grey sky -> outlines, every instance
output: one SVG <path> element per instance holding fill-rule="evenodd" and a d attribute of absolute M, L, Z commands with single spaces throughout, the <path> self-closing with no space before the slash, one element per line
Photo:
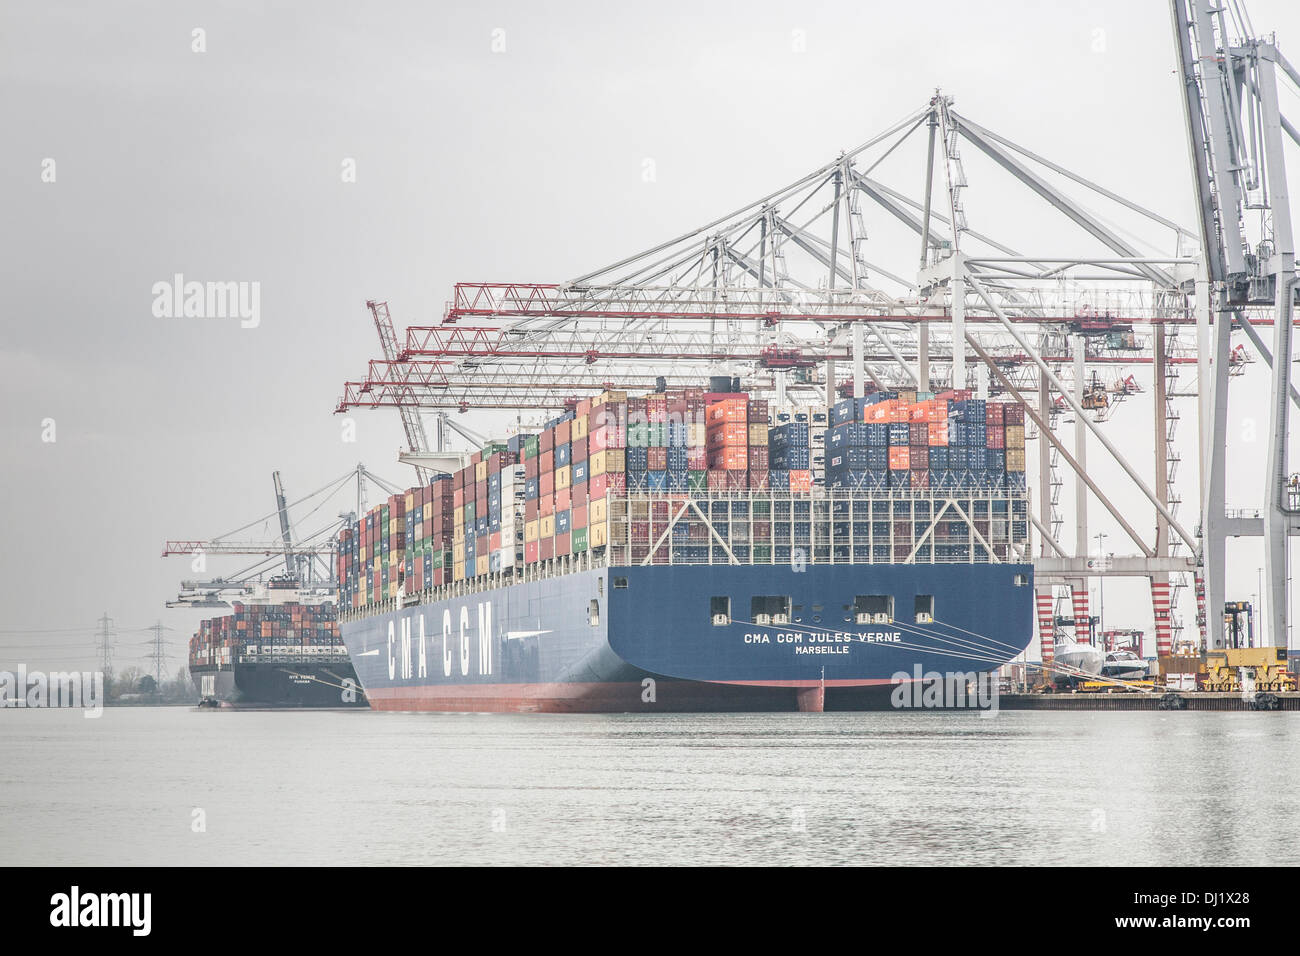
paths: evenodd
<path fill-rule="evenodd" d="M 937 85 L 955 96 L 962 113 L 1193 227 L 1195 221 L 1166 3 L 863 4 L 845 3 L 304 4 L 7 2 L 0 14 L 0 211 L 0 269 L 5 297 L 0 343 L 5 536 L 0 545 L 0 665 L 90 665 L 92 623 L 105 609 L 122 626 L 168 623 L 178 658 L 200 615 L 163 609 L 189 564 L 158 558 L 164 538 L 218 534 L 271 509 L 270 471 L 280 468 L 294 497 L 363 461 L 382 476 L 410 483 L 393 458 L 403 438 L 395 412 L 357 412 L 358 443 L 343 444 L 334 401 L 377 348 L 364 300 L 388 298 L 399 325 L 436 320 L 456 280 L 562 281 L 654 244 L 793 180 L 922 105 Z M 245 331 L 233 320 L 155 319 L 150 286 L 179 272 L 198 280 L 261 282 L 261 326 Z M 1284 2 L 1250 2 L 1254 24 L 1300 46 L 1300 11 Z M 1141 588 L 1108 584 L 1108 619 L 1150 628 L 1150 610 Z M 1059 238 L 1026 201 L 1015 200 L 1027 241 L 1048 252 Z M 1254 591 L 1256 558 L 1238 545 L 1228 594 Z M 1194 466 L 1190 443 L 1180 477 L 1184 521 L 1194 525 Z M 1151 407 L 1136 399 L 1114 426 L 1117 434 L 1147 426 Z M 1234 398 L 1234 422 L 1249 414 L 1263 392 L 1248 380 Z M 121 634 L 118 665 L 140 662 L 144 634 Z M 86 633 L 50 635 L 48 652 L 18 628 L 82 628 Z M 1231 494 L 1253 503 L 1252 469 L 1238 465 Z M 971 183 L 972 224 L 991 212 Z M 344 158 L 356 159 L 357 183 L 340 181 Z M 193 28 L 206 29 L 206 53 L 191 52 Z M 57 442 L 40 441 L 44 418 L 56 420 Z M 43 159 L 56 160 L 57 182 L 41 182 Z M 1300 120 L 1300 101 L 1286 92 L 1282 109 Z M 806 52 L 792 50 L 793 30 L 805 31 Z M 505 52 L 492 52 L 493 30 L 504 30 Z M 656 181 L 642 181 L 644 159 L 654 159 Z M 1093 523 L 1120 540 L 1096 510 Z M 1192 437 L 1190 402 L 1181 438 Z M 1063 248 L 1078 237 L 1060 228 Z"/>

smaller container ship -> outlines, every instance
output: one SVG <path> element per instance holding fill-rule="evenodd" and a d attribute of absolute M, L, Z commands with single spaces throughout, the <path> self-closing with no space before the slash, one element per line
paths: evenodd
<path fill-rule="evenodd" d="M 368 704 L 339 633 L 336 607 L 331 596 L 302 591 L 295 580 L 281 580 L 257 587 L 243 600 L 232 602 L 232 614 L 205 620 L 190 642 L 189 663 L 190 673 L 199 694 L 201 707 L 364 707 Z"/>

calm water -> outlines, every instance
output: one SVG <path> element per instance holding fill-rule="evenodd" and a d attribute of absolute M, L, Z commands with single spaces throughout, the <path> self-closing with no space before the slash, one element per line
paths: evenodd
<path fill-rule="evenodd" d="M 1204 864 L 1300 864 L 1293 832 L 1299 813 L 1300 713 L 1003 713 L 989 720 L 972 715 L 901 714 L 598 716 L 228 712 L 121 708 L 90 721 L 71 711 L 0 711 L 0 858 L 9 864 L 679 863 Z M 191 830 L 196 807 L 206 816 L 206 833 Z"/>

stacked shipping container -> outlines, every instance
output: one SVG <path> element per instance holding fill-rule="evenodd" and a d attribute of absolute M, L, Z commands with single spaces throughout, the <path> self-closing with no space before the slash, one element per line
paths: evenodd
<path fill-rule="evenodd" d="M 882 393 L 837 403 L 831 411 L 831 427 L 825 433 L 827 487 L 857 489 L 932 489 L 943 491 L 1025 490 L 1025 437 L 1023 405 L 1011 402 L 1001 403 L 974 399 L 969 391 L 953 391 L 934 396 L 914 393 Z"/>
<path fill-rule="evenodd" d="M 914 392 L 882 393 L 825 407 L 770 406 L 743 393 L 709 393 L 701 389 L 680 389 L 638 397 L 614 390 L 580 403 L 535 434 L 519 435 L 476 452 L 464 469 L 389 499 L 340 535 L 339 573 L 345 606 L 358 607 L 441 585 L 606 546 L 610 539 L 611 500 L 630 492 L 685 497 L 740 491 L 811 492 L 823 468 L 828 489 L 928 489 L 962 491 L 1024 490 L 1024 415 L 1020 405 L 982 402 L 958 391 L 932 396 Z M 686 561 L 710 555 L 709 529 L 687 518 L 672 529 L 672 550 Z M 665 513 L 646 514 L 645 528 L 624 506 L 618 514 L 634 550 L 649 553 L 651 530 L 666 526 L 669 500 L 650 502 Z"/>
<path fill-rule="evenodd" d="M 347 655 L 340 638 L 336 611 L 334 604 L 306 605 L 291 603 L 272 605 L 251 605 L 235 602 L 232 614 L 203 621 L 189 645 L 191 670 L 228 666 L 239 660 L 257 660 L 283 656 L 305 657 Z"/>

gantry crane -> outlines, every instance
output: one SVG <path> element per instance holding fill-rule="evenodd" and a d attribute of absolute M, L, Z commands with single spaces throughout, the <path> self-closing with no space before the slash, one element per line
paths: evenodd
<path fill-rule="evenodd" d="M 971 388 L 1022 401 L 1038 447 L 1034 523 L 1040 610 L 1056 588 L 1069 588 L 1076 617 L 1087 619 L 1088 578 L 1116 574 L 1148 577 L 1159 653 L 1167 655 L 1178 638 L 1177 583 L 1203 565 L 1211 569 L 1211 603 L 1222 603 L 1222 427 L 1227 375 L 1245 366 L 1229 339 L 1234 322 L 1266 364 L 1273 360 L 1256 327 L 1272 325 L 1281 369 L 1289 366 L 1290 299 L 1279 294 L 1294 269 L 1287 218 L 1284 243 L 1274 222 L 1266 244 L 1237 242 L 1232 264 L 1220 263 L 1218 208 L 1232 208 L 1228 229 L 1238 230 L 1244 206 L 1213 194 L 1221 178 L 1271 185 L 1270 211 L 1285 197 L 1279 129 L 1297 135 L 1276 111 L 1274 66 L 1298 79 L 1272 44 L 1251 39 L 1236 47 L 1221 40 L 1223 15 L 1206 0 L 1173 0 L 1188 87 L 1188 113 L 1204 221 L 1200 230 L 1187 228 L 969 119 L 940 91 L 899 123 L 785 186 L 692 231 L 564 283 L 459 282 L 439 324 L 409 327 L 358 380 L 345 383 L 337 411 L 361 407 L 462 411 L 473 408 L 560 410 L 574 398 L 614 387 L 638 390 L 698 384 L 716 369 L 741 370 L 742 388 L 783 402 L 788 394 L 826 403 L 876 387 Z M 967 220 L 969 180 L 966 152 L 974 153 L 1058 215 L 1077 238 L 1068 249 L 1024 251 Z M 1203 483 L 1218 515 L 1195 536 L 1177 517 L 1174 399 L 1196 396 L 1200 401 L 1199 452 L 1219 447 Z M 1150 366 L 1155 413 L 1149 430 L 1125 429 L 1130 448 L 1154 457 L 1154 483 L 1105 432 L 1120 400 L 1142 388 L 1128 368 Z M 1154 535 L 1089 474 L 1088 446 L 1114 459 L 1135 494 L 1150 504 Z M 1100 558 L 1091 553 L 1088 512 L 1098 504 L 1119 527 L 1130 552 Z M 883 259 L 900 247 L 892 236 L 872 245 L 864 208 L 917 238 L 919 257 L 909 247 L 904 265 Z M 880 164 L 906 155 L 906 141 L 926 143 L 910 170 L 924 200 L 886 182 Z M 1057 505 L 1061 468 L 1074 475 L 1074 541 L 1061 538 Z M 1211 281 L 1234 305 L 1217 325 L 1211 363 L 1209 288 L 1197 275 L 1205 258 L 1211 261 Z M 1150 232 L 1117 231 L 1093 207 L 1110 203 Z M 1174 387 L 1179 368 L 1195 364 L 1199 393 Z M 1201 65 L 1214 74 L 1213 96 L 1201 95 Z M 1268 298 L 1279 305 L 1272 316 L 1248 311 Z M 1051 655 L 1050 627 L 1043 635 L 1044 659 Z M 1253 112 L 1242 113 L 1243 90 L 1250 94 Z M 1073 428 L 1072 449 L 1056 431 Z M 1197 134 L 1218 129 L 1213 144 Z"/>
<path fill-rule="evenodd" d="M 307 589 L 321 595 L 336 592 L 335 565 L 338 532 L 341 526 L 355 520 L 365 505 L 365 482 L 368 477 L 390 495 L 401 490 L 358 465 L 341 477 L 292 503 L 287 502 L 279 470 L 273 473 L 276 507 L 274 512 L 217 537 L 209 539 L 175 539 L 164 542 L 162 556 L 186 556 L 196 559 L 212 556 L 257 556 L 264 559 L 230 576 L 181 581 L 181 595 L 167 606 L 208 607 L 228 606 L 220 596 L 227 592 L 246 593 L 262 585 L 274 589 Z M 350 483 L 356 484 L 356 511 L 348 510 L 320 529 L 294 540 L 289 508 L 317 501 L 309 514 L 315 512 Z M 280 532 L 279 540 L 250 540 L 234 537 L 259 524 L 266 524 L 273 517 L 278 520 Z M 274 564 L 268 559 L 284 559 L 284 572 L 263 578 Z"/>
<path fill-rule="evenodd" d="M 1244 7 L 1236 0 L 1171 0 L 1176 46 L 1184 94 L 1184 112 L 1194 176 L 1208 290 L 1215 316 L 1212 340 L 1207 326 L 1201 333 L 1213 375 L 1204 394 L 1202 548 L 1209 621 L 1214 621 L 1225 602 L 1225 542 L 1227 535 L 1261 534 L 1264 542 L 1263 639 L 1274 647 L 1286 647 L 1288 634 L 1287 541 L 1297 530 L 1297 512 L 1287 492 L 1290 404 L 1300 400 L 1291 381 L 1296 263 L 1282 133 L 1300 143 L 1300 132 L 1279 113 L 1278 70 L 1300 87 L 1300 77 L 1272 40 L 1256 37 Z M 1235 527 L 1225 514 L 1226 439 L 1229 378 L 1234 358 L 1230 337 L 1234 327 L 1244 330 L 1271 371 L 1268 450 L 1265 465 L 1265 505 L 1259 526 Z M 1271 307 L 1274 333 L 1271 352 L 1252 326 L 1250 309 Z M 1223 629 L 1211 626 L 1208 636 L 1210 650 L 1224 647 Z"/>

